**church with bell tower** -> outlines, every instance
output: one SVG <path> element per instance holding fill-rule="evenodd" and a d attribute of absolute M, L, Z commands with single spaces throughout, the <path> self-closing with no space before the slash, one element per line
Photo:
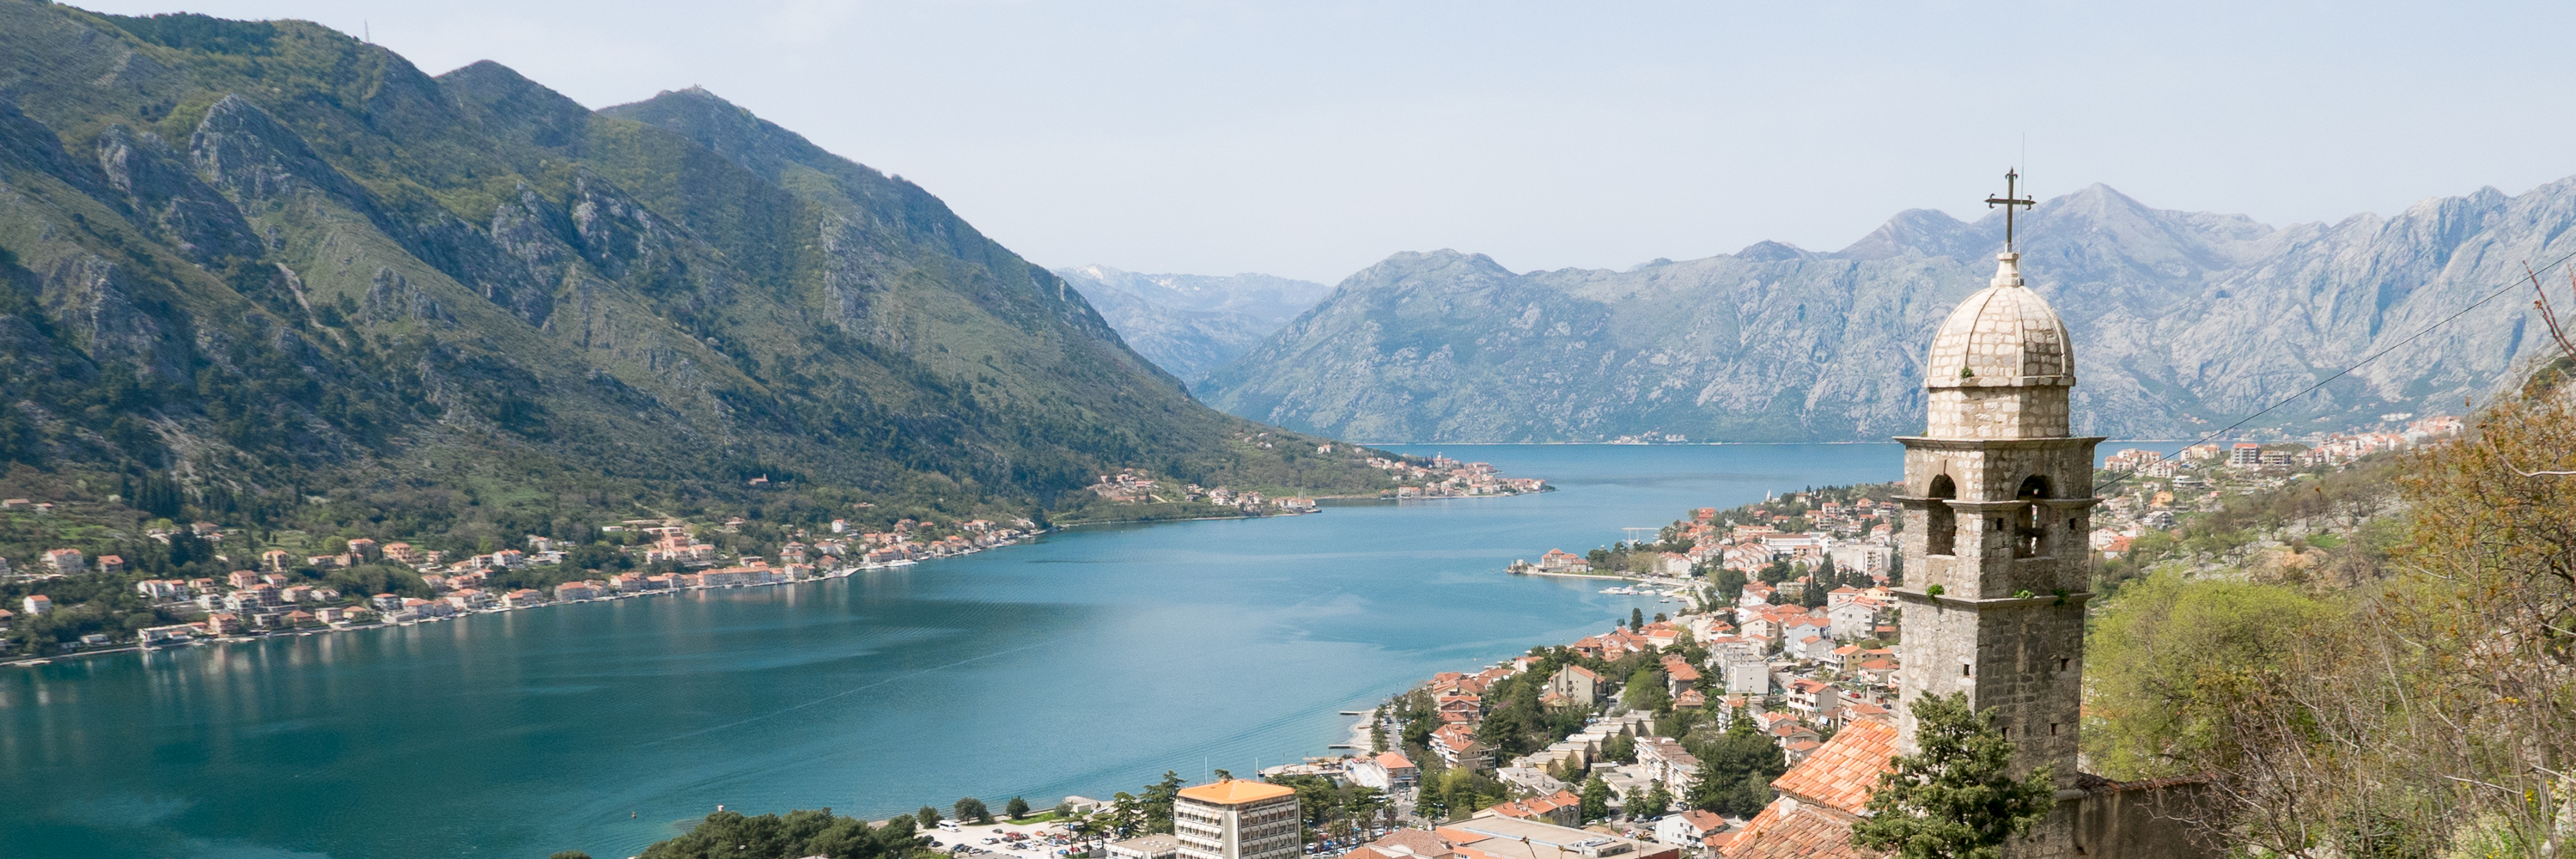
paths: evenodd
<path fill-rule="evenodd" d="M 2077 437 L 2071 431 L 2070 393 L 2076 382 L 2072 338 L 2052 307 L 2026 285 L 2013 241 L 2010 208 L 2030 204 L 2008 193 L 1996 202 L 2007 207 L 2007 244 L 1990 284 L 1956 307 L 1934 335 L 1926 365 L 1927 427 L 1922 435 L 1898 438 L 1906 447 L 1902 494 L 1904 586 L 1898 589 L 1904 650 L 1899 713 L 1899 745 L 1911 750 L 1912 704 L 1922 696 L 1963 693 L 1976 711 L 1993 710 L 2024 772 L 2053 763 L 2060 787 L 2072 787 L 2076 775 L 2085 607 L 2090 597 L 2090 520 L 2096 437 Z"/>
<path fill-rule="evenodd" d="M 2005 195 L 1985 201 L 2005 208 L 2006 237 L 1991 281 L 1949 313 L 1932 338 L 1925 366 L 1927 421 L 1922 435 L 1904 437 L 1904 473 L 1899 494 L 1903 583 L 1895 591 L 1900 602 L 1897 724 L 1852 723 L 1773 783 L 1777 798 L 1718 851 L 1726 859 L 1869 859 L 1848 843 L 1850 825 L 1866 813 L 1867 798 L 1894 757 L 1915 751 L 1913 704 L 1926 695 L 1962 694 L 1973 709 L 1989 713 L 2014 747 L 2016 775 L 2053 766 L 2057 805 L 2046 820 L 2006 847 L 2008 859 L 2194 859 L 2211 854 L 2192 839 L 2179 819 L 2196 786 L 2188 781 L 2121 784 L 2080 772 L 2079 744 L 2085 615 L 2091 597 L 2091 529 L 2097 437 L 2074 434 L 2070 399 L 2076 380 L 2074 344 L 2061 318 L 2025 281 L 2015 233 L 2015 211 L 2036 201 L 2016 197 L 2018 173 L 2008 172 Z"/>

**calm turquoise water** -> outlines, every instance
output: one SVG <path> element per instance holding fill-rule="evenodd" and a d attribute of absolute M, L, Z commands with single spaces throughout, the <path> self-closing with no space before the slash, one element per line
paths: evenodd
<path fill-rule="evenodd" d="M 562 848 L 623 857 L 720 805 L 755 813 L 816 806 L 877 816 L 974 794 L 994 805 L 1017 794 L 1043 806 L 1066 794 L 1105 796 L 1173 769 L 1192 776 L 1322 752 L 1348 730 L 1337 710 L 1364 708 L 1436 671 L 1477 667 L 1535 646 L 1603 630 L 1642 602 L 1562 580 L 1503 576 L 1502 565 L 1558 546 L 1580 551 L 1621 538 L 1619 527 L 1662 525 L 1693 505 L 1731 505 L 1806 486 L 1895 478 L 1902 462 L 1896 445 L 1680 447 L 1448 446 L 1446 453 L 1549 479 L 1562 491 L 1538 496 L 1337 507 L 1313 517 L 1076 530 L 1029 545 L 832 582 L 545 608 L 414 627 L 106 657 L 0 671 L 0 857 L 540 857 Z"/>

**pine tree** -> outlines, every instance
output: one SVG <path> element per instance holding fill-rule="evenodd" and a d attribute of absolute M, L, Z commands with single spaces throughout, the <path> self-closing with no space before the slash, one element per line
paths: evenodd
<path fill-rule="evenodd" d="M 1625 816 L 1633 820 L 1660 817 L 1669 809 L 1672 801 L 1670 794 L 1661 780 L 1651 782 L 1650 788 L 1639 797 L 1631 802 L 1624 810 Z"/>
<path fill-rule="evenodd" d="M 1992 721 L 1992 712 L 1972 712 L 1963 694 L 1919 698 L 1912 708 L 1917 722 L 1917 753 L 1896 758 L 1893 770 L 1883 775 L 1867 806 L 1872 815 L 1852 825 L 1853 845 L 1910 859 L 2000 859 L 2005 841 L 2043 820 L 2053 804 L 2053 766 L 2042 766 L 2025 779 L 2014 779 L 2009 772 L 2014 748 Z"/>
<path fill-rule="evenodd" d="M 1609 817 L 1609 803 L 1611 792 L 1606 782 L 1596 775 L 1587 780 L 1580 794 L 1579 814 L 1582 823 L 1589 823 Z"/>

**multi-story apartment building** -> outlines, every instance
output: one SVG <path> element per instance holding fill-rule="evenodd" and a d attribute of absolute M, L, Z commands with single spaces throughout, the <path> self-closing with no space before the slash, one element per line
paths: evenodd
<path fill-rule="evenodd" d="M 1258 781 L 1229 780 L 1181 789 L 1172 811 L 1180 859 L 1297 859 L 1302 853 L 1299 804 L 1292 788 Z"/>

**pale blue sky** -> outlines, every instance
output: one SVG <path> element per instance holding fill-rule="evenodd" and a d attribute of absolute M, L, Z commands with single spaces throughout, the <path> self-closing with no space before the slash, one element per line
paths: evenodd
<path fill-rule="evenodd" d="M 2576 65 L 2564 61 L 2576 5 L 2147 3 L 1163 2 L 498 2 L 494 0 L 89 0 L 75 4 L 124 14 L 186 10 L 239 18 L 301 17 L 373 37 L 433 73 L 492 58 L 595 108 L 699 84 L 840 154 L 923 184 L 988 233 L 1042 265 L 1101 264 L 1152 272 L 1264 272 L 1332 282 L 1395 251 L 1446 248 L 1488 253 L 1510 268 L 1611 267 L 1724 253 L 1765 238 L 1837 250 L 1902 208 L 1931 207 L 1974 218 L 2027 137 L 2029 174 L 2044 197 L 2102 181 L 2157 207 L 2244 213 L 2275 224 L 2395 211 L 2419 199 L 2495 186 L 2511 193 L 2576 173 Z"/>

